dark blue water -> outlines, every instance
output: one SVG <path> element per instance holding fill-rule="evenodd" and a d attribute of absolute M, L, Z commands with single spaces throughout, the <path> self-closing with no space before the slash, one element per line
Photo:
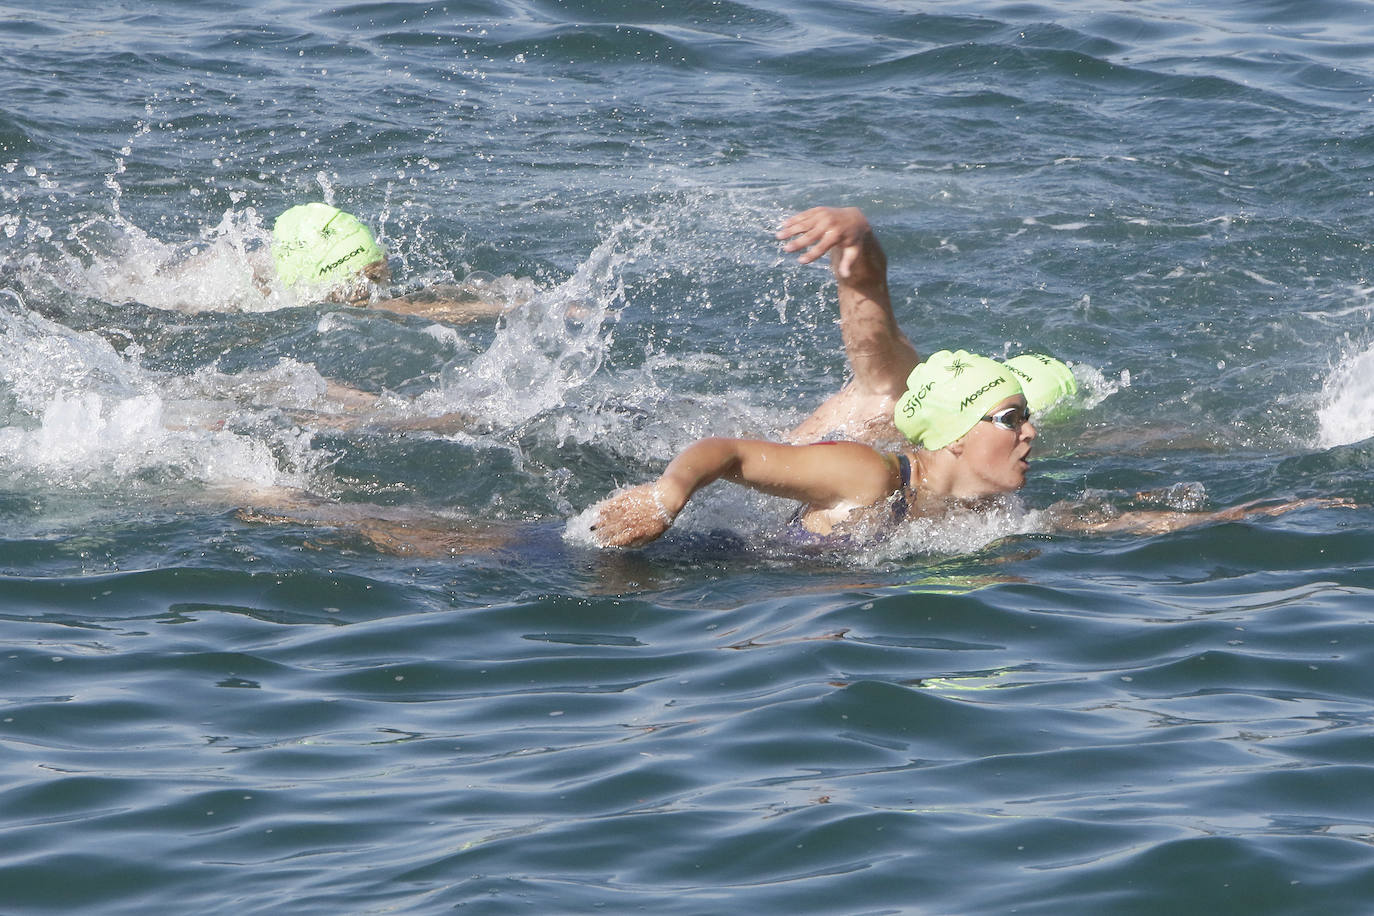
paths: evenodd
<path fill-rule="evenodd" d="M 1369 397 L 1374 388 L 1374 14 L 1365 2 L 1121 3 L 708 2 L 200 3 L 127 2 L 0 9 L 0 912 L 372 912 L 1241 913 L 1362 913 L 1374 895 L 1373 497 Z M 825 203 L 863 206 L 885 244 L 898 316 L 919 349 L 1046 350 L 1074 363 L 1086 395 L 1044 422 L 1023 503 L 980 519 L 911 525 L 879 549 L 802 554 L 770 537 L 791 508 L 719 485 L 649 550 L 598 552 L 577 536 L 580 512 L 614 488 L 647 479 L 699 435 L 779 435 L 845 379 L 829 271 L 784 257 L 771 232 L 788 212 Z M 457 325 L 316 303 L 252 283 L 275 214 L 305 200 L 330 200 L 367 220 L 390 253 L 398 292 L 463 282 L 517 306 L 500 319 Z M 1159 502 L 1208 510 L 1251 499 L 1343 498 L 1361 504 L 1148 536 L 1050 534 L 1038 511 L 1060 498 L 1131 509 L 1137 490 L 1174 487 Z M 354 411 L 331 382 L 377 396 Z"/>

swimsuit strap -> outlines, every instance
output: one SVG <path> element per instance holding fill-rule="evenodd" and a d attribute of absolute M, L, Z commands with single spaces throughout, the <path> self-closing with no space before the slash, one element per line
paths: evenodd
<path fill-rule="evenodd" d="M 893 502 L 892 519 L 894 524 L 904 521 L 910 511 L 907 496 L 911 481 L 912 469 L 910 458 L 904 453 L 898 453 L 897 457 L 901 486 L 896 494 L 896 498 Z"/>

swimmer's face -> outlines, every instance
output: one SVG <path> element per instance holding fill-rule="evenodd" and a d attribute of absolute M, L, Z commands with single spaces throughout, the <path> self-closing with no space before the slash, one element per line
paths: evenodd
<path fill-rule="evenodd" d="M 378 284 L 382 284 L 390 282 L 391 276 L 389 269 L 388 263 L 385 259 L 381 259 L 368 264 L 363 270 L 363 274 L 370 282 Z"/>
<path fill-rule="evenodd" d="M 1028 419 L 1019 423 L 1019 428 L 1008 429 L 995 422 L 979 421 L 959 442 L 962 448 L 960 457 L 971 486 L 981 497 L 1014 491 L 1024 486 L 1029 468 L 1029 454 L 1037 432 L 1032 422 Z M 1018 413 L 1026 408 L 1025 398 L 1019 394 L 1003 400 L 986 413 L 989 417 L 1009 408 Z M 1020 415 L 1003 418 L 1016 427 Z"/>

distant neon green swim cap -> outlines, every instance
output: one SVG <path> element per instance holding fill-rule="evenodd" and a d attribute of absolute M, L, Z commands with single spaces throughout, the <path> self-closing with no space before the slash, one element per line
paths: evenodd
<path fill-rule="evenodd" d="M 1069 366 L 1058 359 L 1040 353 L 1026 353 L 1005 361 L 1006 367 L 1017 377 L 1031 410 L 1042 414 L 1063 399 L 1072 397 L 1078 390 L 1077 382 Z"/>
<path fill-rule="evenodd" d="M 993 406 L 1009 397 L 1023 393 L 1018 378 L 1003 363 L 962 350 L 954 352 L 943 350 L 932 354 L 914 368 L 907 380 L 908 390 L 894 408 L 894 423 L 908 440 L 930 450 L 943 448 L 968 433 Z"/>
<path fill-rule="evenodd" d="M 272 251 L 280 280 L 286 287 L 302 282 L 313 284 L 329 284 L 356 278 L 368 264 L 385 259 L 385 254 L 377 244 L 370 230 L 354 216 L 329 205 L 317 202 L 292 207 L 281 214 L 274 223 Z"/>

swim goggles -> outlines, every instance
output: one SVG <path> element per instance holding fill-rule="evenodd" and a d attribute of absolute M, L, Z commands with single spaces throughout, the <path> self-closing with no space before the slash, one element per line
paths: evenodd
<path fill-rule="evenodd" d="M 980 421 L 992 422 L 998 428 L 1018 433 L 1023 424 L 1029 421 L 1031 412 L 1028 406 L 1010 406 L 980 418 Z"/>

